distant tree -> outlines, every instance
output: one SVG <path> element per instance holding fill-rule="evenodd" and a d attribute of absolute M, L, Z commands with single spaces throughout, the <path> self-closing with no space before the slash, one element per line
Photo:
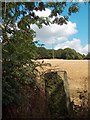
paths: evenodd
<path fill-rule="evenodd" d="M 85 55 L 83 53 L 83 55 L 77 52 L 76 57 L 75 55 L 75 59 L 80 59 L 78 60 L 83 59 L 84 59 Z"/>
<path fill-rule="evenodd" d="M 61 59 L 62 57 L 61 56 L 63 52 L 63 49 L 57 49 L 59 50 L 55 50 L 55 58 Z"/>
<path fill-rule="evenodd" d="M 53 58 L 53 50 L 51 49 L 46 50 L 48 51 L 48 58 L 51 59 Z"/>
<path fill-rule="evenodd" d="M 48 50 L 46 48 L 42 47 L 38 47 L 37 50 L 38 57 L 36 58 L 41 59 L 47 59 L 49 57 Z"/>
<path fill-rule="evenodd" d="M 85 59 L 85 54 L 82 54 L 83 59 Z"/>
<path fill-rule="evenodd" d="M 90 57 L 90 53 L 89 51 L 85 58 L 86 59 L 88 59 L 89 61 Z"/>
<path fill-rule="evenodd" d="M 78 54 L 74 49 L 69 48 L 65 48 L 62 53 L 61 56 L 61 58 L 66 59 L 83 59 L 83 54 L 82 56 L 79 52 Z"/>
<path fill-rule="evenodd" d="M 74 59 L 74 51 L 73 50 L 69 48 L 65 48 L 62 53 L 61 57 L 64 59 Z"/>
<path fill-rule="evenodd" d="M 84 53 L 83 55 L 78 52 L 77 53 L 74 49 L 68 48 L 64 48 L 66 49 L 62 49 L 54 50 L 54 57 L 60 59 L 80 59 L 78 60 L 82 59 L 86 58 L 85 57 Z M 49 59 L 53 58 L 53 56 L 52 49 L 47 49 L 43 47 L 38 47 L 38 51 L 37 49 L 38 53 L 38 55 L 37 59 Z"/>

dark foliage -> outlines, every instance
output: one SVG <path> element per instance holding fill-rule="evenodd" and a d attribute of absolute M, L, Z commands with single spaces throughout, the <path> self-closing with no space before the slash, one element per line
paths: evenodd
<path fill-rule="evenodd" d="M 90 60 L 90 52 L 86 55 L 85 59 L 86 59 Z"/>
<path fill-rule="evenodd" d="M 79 59 L 80 60 L 85 58 L 85 55 L 83 55 L 77 52 L 73 49 L 69 48 L 64 48 L 66 49 L 62 49 L 54 50 L 54 58 L 63 59 L 70 59 L 68 60 L 73 59 L 74 60 L 75 59 Z M 38 47 L 37 50 L 38 55 L 37 59 L 49 59 L 53 58 L 53 50 L 51 49 L 47 49 L 43 47 Z"/>
<path fill-rule="evenodd" d="M 2 43 L 1 41 L 2 47 L 2 52 L 3 54 L 2 59 L 2 63 L 3 67 L 2 72 L 3 78 L 2 76 L 3 91 L 2 96 L 3 94 L 3 108 L 8 107 L 10 107 L 12 110 L 13 108 L 9 106 L 18 105 L 22 105 L 22 102 L 24 105 L 25 99 L 28 99 L 28 94 L 31 95 L 32 92 L 30 91 L 25 92 L 27 93 L 26 95 L 24 92 L 24 88 L 26 85 L 34 91 L 34 88 L 37 87 L 36 80 L 36 67 L 40 64 L 35 63 L 35 59 L 37 58 L 37 49 L 34 42 L 33 43 L 33 38 L 36 36 L 35 31 L 31 29 L 31 25 L 34 24 L 36 24 L 40 29 L 44 23 L 44 25 L 47 25 L 55 23 L 60 25 L 67 24 L 69 17 L 72 13 L 74 13 L 78 12 L 78 7 L 79 9 L 77 2 L 76 4 L 72 2 L 69 7 L 66 2 L 28 2 L 2 2 L 2 22 L 0 25 L 0 29 L 2 29 L 2 36 L 0 36 L 2 39 Z M 46 17 L 40 17 L 35 15 L 34 10 L 39 10 L 41 11 L 46 9 L 44 8 L 51 8 L 51 14 L 48 18 Z M 61 17 L 58 18 L 57 16 L 62 14 L 67 6 L 68 6 L 68 11 L 65 16 Z M 49 20 L 54 16 L 55 16 L 55 19 L 52 21 Z M 31 102 L 27 105 L 31 106 Z M 3 113 L 7 115 L 7 111 Z M 11 113 L 13 118 L 14 117 L 12 113 L 11 111 L 10 115 Z M 37 112 L 38 108 L 37 108 L 35 113 Z M 14 112 L 19 110 L 16 109 Z M 51 51 L 49 54 L 51 55 Z M 36 91 L 38 92 L 37 88 Z M 24 107 L 21 108 L 24 109 Z M 47 52 L 46 55 L 48 54 Z M 32 94 L 32 96 L 31 99 L 33 96 Z M 10 110 L 9 108 L 8 111 Z M 30 111 L 29 112 L 31 115 Z"/>

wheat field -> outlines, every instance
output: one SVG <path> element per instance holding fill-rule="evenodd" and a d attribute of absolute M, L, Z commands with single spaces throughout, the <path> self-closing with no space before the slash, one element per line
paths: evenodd
<path fill-rule="evenodd" d="M 79 98 L 79 95 L 82 94 L 83 94 L 85 99 L 84 103 L 86 101 L 87 103 L 88 97 L 88 88 L 89 74 L 89 70 L 88 72 L 89 66 L 89 61 L 87 60 L 70 60 L 54 59 L 45 59 L 41 60 L 37 60 L 41 63 L 43 63 L 43 69 L 40 69 L 40 71 L 44 71 L 49 69 L 53 69 L 64 70 L 67 72 L 67 76 L 68 80 L 69 88 L 71 100 L 73 100 L 77 106 L 77 104 L 80 105 L 81 105 L 82 99 Z"/>

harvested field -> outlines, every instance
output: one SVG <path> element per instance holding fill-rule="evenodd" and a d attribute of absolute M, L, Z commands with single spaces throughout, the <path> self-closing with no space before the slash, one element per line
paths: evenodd
<path fill-rule="evenodd" d="M 88 96 L 88 78 L 89 80 L 88 75 L 88 62 L 89 64 L 88 60 L 68 60 L 52 59 L 44 59 L 42 60 L 37 60 L 40 62 L 44 61 L 43 62 L 43 69 L 39 68 L 41 70 L 39 71 L 44 71 L 49 69 L 53 69 L 64 70 L 67 72 L 67 76 L 68 80 L 70 93 L 71 101 L 73 101 L 75 105 L 77 105 L 81 106 L 82 102 L 82 97 L 85 103 L 83 104 L 87 104 Z"/>

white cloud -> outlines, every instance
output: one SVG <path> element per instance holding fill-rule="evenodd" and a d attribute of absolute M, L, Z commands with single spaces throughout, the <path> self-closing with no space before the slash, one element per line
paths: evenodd
<path fill-rule="evenodd" d="M 40 29 L 35 25 L 32 26 L 32 27 L 36 32 L 36 36 L 35 40 L 39 40 L 45 42 L 43 43 L 51 45 L 53 41 L 54 44 L 55 43 L 60 41 L 61 40 L 65 40 L 70 36 L 76 33 L 77 33 L 76 24 L 77 23 L 73 23 L 69 21 L 67 25 L 65 25 L 65 24 L 61 26 L 56 24 L 52 24 L 49 26 L 45 26 L 45 25 Z"/>
<path fill-rule="evenodd" d="M 39 43 L 44 43 L 46 47 L 47 46 L 50 46 L 48 47 L 52 48 L 52 43 L 53 45 L 53 47 L 56 49 L 69 47 L 74 49 L 79 52 L 85 54 L 87 54 L 88 50 L 88 45 L 84 46 L 81 45 L 80 39 L 74 38 L 71 40 L 69 40 L 69 37 L 77 33 L 78 32 L 76 23 L 72 23 L 70 20 L 67 25 L 65 24 L 61 26 L 56 24 L 50 24 L 50 26 L 46 26 L 44 25 L 40 30 L 36 25 L 32 25 L 32 27 L 36 32 L 36 38 L 33 40 L 38 40 L 41 42 Z M 35 11 L 35 14 L 41 17 L 41 16 L 44 17 L 48 17 L 50 15 L 51 11 L 52 10 L 46 9 L 44 9 L 46 10 L 42 12 L 40 11 Z"/>
<path fill-rule="evenodd" d="M 88 2 L 88 0 L 73 0 L 73 2 Z"/>
<path fill-rule="evenodd" d="M 86 0 L 78 0 L 78 2 L 84 2 Z"/>
<path fill-rule="evenodd" d="M 59 43 L 59 44 L 55 46 L 55 49 L 63 48 L 63 49 L 68 47 L 74 49 L 78 52 L 79 52 L 83 54 L 87 54 L 88 52 L 88 45 L 82 46 L 80 40 L 80 39 L 73 38 L 73 40 L 68 41 L 70 40 L 68 40 L 62 43 Z"/>
<path fill-rule="evenodd" d="M 51 10 L 47 8 L 44 8 L 46 9 L 42 11 L 38 10 L 39 11 L 33 10 L 36 15 L 40 17 L 47 17 L 51 14 Z"/>
<path fill-rule="evenodd" d="M 52 42 L 53 40 L 53 43 L 58 42 L 63 39 L 64 40 L 65 40 L 70 36 L 77 33 L 76 23 L 73 23 L 69 21 L 67 25 L 65 24 L 61 26 L 56 24 L 50 24 L 50 26 L 46 26 L 45 24 L 42 28 L 43 29 L 39 29 L 36 25 L 32 25 L 32 27 L 36 32 L 36 36 L 35 40 L 39 40 L 44 41 L 45 44 L 52 44 Z M 48 17 L 50 15 L 51 11 L 50 9 L 45 9 L 45 12 L 44 10 L 42 11 L 34 11 L 36 15 L 40 16 L 41 18 L 41 16 L 46 17 Z"/>

